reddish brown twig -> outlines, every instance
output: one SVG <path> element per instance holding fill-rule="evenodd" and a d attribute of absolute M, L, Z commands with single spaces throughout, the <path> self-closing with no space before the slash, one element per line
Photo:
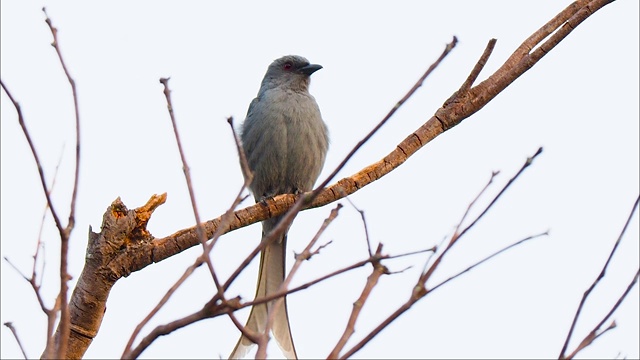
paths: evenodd
<path fill-rule="evenodd" d="M 433 286 L 429 291 L 431 293 L 451 281 L 468 272 L 478 266 L 507 251 L 515 247 L 520 245 L 525 242 L 538 238 L 542 236 L 548 236 L 548 231 L 527 237 L 518 241 L 499 250 L 488 256 L 468 267 L 456 274 L 451 276 L 437 285 Z"/>
<path fill-rule="evenodd" d="M 222 291 L 220 284 L 212 264 L 206 244 L 207 240 L 200 218 L 192 182 L 191 177 L 190 169 L 187 163 L 186 157 L 184 153 L 173 109 L 170 90 L 168 84 L 170 78 L 162 78 L 158 81 L 163 84 L 164 90 L 163 92 L 165 96 L 168 110 L 181 160 L 183 165 L 183 169 L 196 224 L 196 231 L 203 248 L 202 260 L 207 266 L 218 291 Z"/>
<path fill-rule="evenodd" d="M 161 78 L 160 81 L 164 88 L 163 93 L 165 96 L 168 111 L 181 161 L 183 165 L 182 169 L 184 174 L 194 215 L 196 222 L 196 230 L 201 243 L 202 243 L 203 248 L 207 241 L 207 239 L 202 228 L 191 177 L 190 169 L 187 163 L 186 157 L 184 153 L 173 109 L 173 106 L 171 98 L 171 91 L 168 84 L 170 78 Z M 213 277 L 213 271 L 211 269 Z"/>
<path fill-rule="evenodd" d="M 46 358 L 53 358 L 55 349 L 54 345 L 53 332 L 55 328 L 55 323 L 57 319 L 57 315 L 60 308 L 60 296 L 57 296 L 54 305 L 50 308 L 47 307 L 43 298 L 40 292 L 41 285 L 37 283 L 37 275 L 33 272 L 31 277 L 27 277 L 6 257 L 3 259 L 12 267 L 31 285 L 41 309 L 47 317 L 47 341 L 44 353 Z"/>
<path fill-rule="evenodd" d="M 626 290 L 609 312 L 589 333 L 572 353 L 567 356 L 566 352 L 579 317 L 582 311 L 584 304 L 591 293 L 604 277 L 614 255 L 628 227 L 640 201 L 640 195 L 636 200 L 623 228 L 618 237 L 601 271 L 589 288 L 584 293 L 575 314 L 570 328 L 559 356 L 560 359 L 572 359 L 576 354 L 594 341 L 598 337 L 611 328 L 607 328 L 599 334 L 597 332 L 611 316 L 630 291 L 633 286 L 637 283 L 640 270 L 638 271 Z"/>
<path fill-rule="evenodd" d="M 368 277 L 364 287 L 359 298 L 354 302 L 351 314 L 341 337 L 327 358 L 332 359 L 338 358 L 342 350 L 355 331 L 355 325 L 361 311 L 369 297 L 373 289 L 377 284 L 380 277 L 385 274 L 389 274 L 389 270 L 376 259 L 380 259 L 383 245 L 379 244 L 375 253 L 372 258 L 374 259 L 372 262 L 373 268 L 371 273 Z"/>
<path fill-rule="evenodd" d="M 595 341 L 598 338 L 603 335 L 610 330 L 614 329 L 617 326 L 615 320 L 605 329 L 598 332 L 604 324 L 613 314 L 628 295 L 632 289 L 638 282 L 640 275 L 640 269 L 638 269 L 634 277 L 625 290 L 621 295 L 616 302 L 609 311 L 603 318 L 589 333 L 581 342 L 572 353 L 564 359 L 573 359 L 575 355 Z"/>
<path fill-rule="evenodd" d="M 367 250 L 370 257 L 374 256 L 373 255 L 367 224 L 364 212 L 364 210 L 359 209 L 348 196 L 347 200 L 356 211 L 360 214 L 364 229 L 366 242 L 367 244 Z"/>
<path fill-rule="evenodd" d="M 70 330 L 69 323 L 69 313 L 67 296 L 69 275 L 67 258 L 70 236 L 75 224 L 75 213 L 79 175 L 80 153 L 80 120 L 78 108 L 78 98 L 75 83 L 67 68 L 58 45 L 57 30 L 53 25 L 44 8 L 46 18 L 45 21 L 49 27 L 53 37 L 53 45 L 72 90 L 75 114 L 76 142 L 76 151 L 73 188 L 70 203 L 70 209 L 67 227 L 63 226 L 59 216 L 52 204 L 51 198 L 46 183 L 43 167 L 27 128 L 19 105 L 8 90 L 4 83 L 0 79 L 0 84 L 7 94 L 14 106 L 18 114 L 18 120 L 28 143 L 37 166 L 41 183 L 48 206 L 60 235 L 61 246 L 60 255 L 60 289 L 59 296 L 61 316 L 58 331 L 56 335 L 56 357 L 65 357 Z M 49 345 L 42 356 L 46 357 L 53 357 L 53 349 Z"/>
<path fill-rule="evenodd" d="M 421 274 L 407 301 L 398 308 L 360 341 L 344 354 L 340 355 L 339 358 L 345 359 L 350 357 L 361 349 L 384 329 L 401 315 L 408 310 L 417 302 L 431 292 L 426 283 L 430 278 L 453 245 L 472 227 L 477 223 L 496 202 L 506 190 L 523 172 L 528 167 L 532 164 L 533 159 L 541 153 L 540 148 L 532 157 L 528 158 L 522 167 L 507 183 L 469 226 L 459 233 L 456 230 L 443 250 L 436 258 L 429 268 Z M 458 277 L 482 263 L 483 263 L 497 255 L 534 237 L 529 237 L 495 253 L 457 274 L 439 285 L 438 287 L 451 280 Z M 465 218 L 469 211 L 468 207 L 457 228 L 460 228 L 460 224 Z M 484 193 L 487 188 L 486 186 L 481 190 L 480 194 Z M 473 204 L 477 201 L 478 195 L 472 202 Z M 493 178 L 493 174 L 489 183 L 490 184 Z"/>
<path fill-rule="evenodd" d="M 52 208 L 52 201 L 46 183 L 44 172 L 40 158 L 35 148 L 35 146 L 28 130 L 19 104 L 15 99 L 12 94 L 2 80 L 0 80 L 0 85 L 7 95 L 15 108 L 18 116 L 18 121 L 24 134 L 37 166 L 42 187 L 44 190 L 46 200 L 57 228 L 60 233 L 64 233 L 64 227 L 62 224 L 57 212 L 53 206 Z"/>
<path fill-rule="evenodd" d="M 395 113 L 422 85 L 426 79 L 449 54 L 457 44 L 458 39 L 454 36 L 451 42 L 447 44 L 443 51 L 436 61 L 429 66 L 429 67 L 408 92 L 397 102 L 383 119 L 362 139 L 356 144 L 352 150 L 348 153 L 340 164 L 336 168 L 314 191 L 316 195 L 329 183 L 354 155 L 382 126 L 386 124 Z"/>
<path fill-rule="evenodd" d="M 252 301 L 245 302 L 239 305 L 238 309 L 268 302 L 280 297 L 304 290 L 316 284 L 363 266 L 369 263 L 372 263 L 378 261 L 403 257 L 410 256 L 427 252 L 433 252 L 435 248 L 433 248 L 395 255 L 385 255 L 373 256 L 357 262 L 308 282 L 286 291 L 279 291 L 267 296 L 261 297 Z"/>
<path fill-rule="evenodd" d="M 8 328 L 9 328 L 13 335 L 24 357 L 24 359 L 29 359 L 21 342 L 17 334 L 17 332 L 15 328 L 11 322 L 5 322 L 4 325 Z"/>
<path fill-rule="evenodd" d="M 58 329 L 59 334 L 56 339 L 57 345 L 57 358 L 66 358 L 68 342 L 70 334 L 70 315 L 68 305 L 68 282 L 70 279 L 68 272 L 68 258 L 69 241 L 71 233 L 75 225 L 75 214 L 79 177 L 81 147 L 80 136 L 80 117 L 78 107 L 78 97 L 75 82 L 71 76 L 64 60 L 58 44 L 57 30 L 52 24 L 51 20 L 46 13 L 45 7 L 43 10 L 46 17 L 45 21 L 49 27 L 53 37 L 53 41 L 52 45 L 57 53 L 59 60 L 72 90 L 74 106 L 76 138 L 74 177 L 73 186 L 70 204 L 68 223 L 65 229 L 61 231 L 60 268 L 60 321 Z"/>
<path fill-rule="evenodd" d="M 123 355 L 123 358 L 136 358 L 158 337 L 194 323 L 202 320 L 215 317 L 226 314 L 230 316 L 236 327 L 246 336 L 254 342 L 258 344 L 261 340 L 260 335 L 244 328 L 244 324 L 240 323 L 236 318 L 231 316 L 237 310 L 248 307 L 269 302 L 282 297 L 308 288 L 316 284 L 363 266 L 369 263 L 378 262 L 382 260 L 414 255 L 430 251 L 434 249 L 427 249 L 393 256 L 385 255 L 380 255 L 375 257 L 371 257 L 348 266 L 291 289 L 287 290 L 278 291 L 272 294 L 249 301 L 241 304 L 238 297 L 225 302 L 219 301 L 219 295 L 217 294 L 206 304 L 199 310 L 182 318 L 178 319 L 166 324 L 158 326 L 142 339 L 138 345 Z"/>
<path fill-rule="evenodd" d="M 244 171 L 245 181 L 231 206 L 224 215 L 220 226 L 213 235 L 211 242 L 207 245 L 207 240 L 201 224 L 191 181 L 190 173 L 182 147 L 174 116 L 168 83 L 169 78 L 163 78 L 159 80 L 164 86 L 164 92 L 178 147 L 183 164 L 183 168 L 191 199 L 199 237 L 203 247 L 203 252 L 165 294 L 154 308 L 136 327 L 131 335 L 122 355 L 122 358 L 134 358 L 139 356 L 152 342 L 154 338 L 151 334 L 143 339 L 139 345 L 132 349 L 133 342 L 143 328 L 168 301 L 169 299 L 192 273 L 203 263 L 207 264 L 216 285 L 218 292 L 214 299 L 226 303 L 224 291 L 218 280 L 212 265 L 209 255 L 216 241 L 225 231 L 235 209 L 243 199 L 242 194 L 251 181 L 253 176 L 248 167 L 245 156 L 234 128 L 232 118 L 227 119 L 234 137 Z M 172 326 L 166 325 L 159 334 L 163 335 L 174 330 L 173 326 L 181 326 L 182 322 L 174 322 Z M 234 323 L 239 323 L 233 314 L 229 312 L 230 317 Z M 158 334 L 157 329 L 151 333 Z"/>
<path fill-rule="evenodd" d="M 460 220 L 456 226 L 455 231 L 454 229 L 454 234 L 460 234 L 460 229 L 462 225 L 466 219 L 469 213 L 475 204 L 478 200 L 485 192 L 490 186 L 495 178 L 500 172 L 495 170 L 491 175 L 489 180 L 482 189 L 477 195 L 469 204 L 465 212 Z"/>
<path fill-rule="evenodd" d="M 423 273 L 419 282 L 420 282 L 422 289 L 425 293 L 422 296 L 426 295 L 426 288 L 425 285 L 428 280 L 436 270 L 440 263 L 447 253 L 467 231 L 473 227 L 488 211 L 515 181 L 532 163 L 535 158 L 542 153 L 542 148 L 539 148 L 535 154 L 532 157 L 528 158 L 519 170 L 507 183 L 476 218 L 465 228 L 461 231 L 458 231 L 461 225 L 469 211 L 468 207 L 465 214 L 457 226 L 449 242 L 444 248 L 442 252 L 434 261 L 427 271 Z M 488 185 L 491 184 L 496 173 L 494 171 L 487 185 L 480 193 L 481 195 L 486 190 Z M 472 205 L 479 198 L 477 197 L 473 200 Z"/>

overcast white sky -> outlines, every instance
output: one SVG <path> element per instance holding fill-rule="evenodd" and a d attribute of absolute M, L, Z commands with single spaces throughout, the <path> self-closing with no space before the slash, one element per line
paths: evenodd
<path fill-rule="evenodd" d="M 348 176 L 384 156 L 425 121 L 459 87 L 491 38 L 499 40 L 480 80 L 495 70 L 525 38 L 568 5 L 570 1 L 450 1 L 256 2 L 79 2 L 2 0 L 1 5 L 1 77 L 21 105 L 49 181 L 63 154 L 53 200 L 63 219 L 67 217 L 73 165 L 73 110 L 70 89 L 51 45 L 52 38 L 41 10 L 44 5 L 58 30 L 60 45 L 79 92 L 83 144 L 76 228 L 71 239 L 70 272 L 76 280 L 82 269 L 88 228 L 99 229 L 104 210 L 119 196 L 130 209 L 142 205 L 154 193 L 168 192 L 168 202 L 155 212 L 148 229 L 158 238 L 195 224 L 159 78 L 169 76 L 177 120 L 191 170 L 201 217 L 209 220 L 225 212 L 243 180 L 226 118 L 232 114 L 240 123 L 269 63 L 284 54 L 299 54 L 325 67 L 313 76 L 311 88 L 331 132 L 331 145 L 323 175 L 329 174 L 345 155 L 407 91 L 455 35 L 460 39 L 457 47 L 417 93 L 348 164 L 338 177 Z M 366 213 L 372 242 L 383 242 L 386 254 L 397 254 L 431 247 L 450 234 L 468 205 L 496 169 L 502 172 L 482 202 L 483 206 L 541 145 L 545 151 L 466 238 L 451 252 L 429 286 L 435 284 L 507 244 L 550 229 L 550 235 L 521 246 L 476 269 L 425 298 L 356 354 L 356 358 L 544 358 L 557 357 L 583 292 L 598 274 L 639 193 L 638 0 L 617 0 L 589 18 L 544 59 L 478 113 L 432 142 L 392 173 L 350 197 Z M 5 92 L 1 98 L 1 253 L 28 274 L 45 202 L 34 163 Z M 200 252 L 196 247 L 119 281 L 112 290 L 102 327 L 86 358 L 118 358 L 132 331 Z M 363 268 L 289 297 L 288 304 L 298 355 L 304 358 L 326 356 L 335 344 L 371 269 Z M 144 358 L 184 358 L 227 357 L 239 334 L 226 316 L 198 323 L 158 340 L 143 354 Z M 3 260 L 1 267 L 1 322 L 13 322 L 30 357 L 41 355 L 47 323 L 28 284 Z M 300 284 L 367 257 L 359 213 L 347 205 L 321 239 L 334 242 L 302 267 L 293 283 Z M 602 285 L 585 308 L 572 348 L 606 313 L 638 269 L 638 217 L 637 213 Z M 387 262 L 390 270 L 412 269 L 382 278 L 362 312 L 352 346 L 407 299 L 427 256 L 415 256 Z M 618 325 L 580 355 L 592 358 L 639 357 L 638 285 L 613 317 Z M 183 286 L 151 324 L 162 324 L 197 310 L 214 293 L 210 274 L 202 268 Z M 257 224 L 226 235 L 213 251 L 213 261 L 221 277 L 226 277 L 258 242 L 261 227 Z M 301 251 L 334 205 L 300 214 L 289 235 L 290 255 Z M 43 294 L 51 305 L 58 286 L 56 280 L 58 237 L 49 217 L 45 223 L 46 263 Z M 257 267 L 255 260 L 230 289 L 229 296 L 253 297 Z M 1 327 L 1 358 L 22 356 L 8 329 Z M 275 345 L 268 355 L 281 356 Z"/>

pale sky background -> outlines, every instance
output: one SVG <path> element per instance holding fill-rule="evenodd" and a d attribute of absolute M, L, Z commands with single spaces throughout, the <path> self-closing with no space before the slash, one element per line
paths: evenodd
<path fill-rule="evenodd" d="M 311 93 L 316 97 L 332 136 L 323 176 L 329 174 L 345 155 L 399 100 L 456 35 L 460 44 L 382 130 L 367 143 L 338 175 L 343 178 L 380 159 L 423 123 L 461 85 L 491 37 L 499 40 L 480 80 L 495 70 L 524 39 L 568 5 L 569 1 L 502 1 L 202 2 L 1 1 L 1 77 L 21 105 L 50 182 L 60 154 L 63 158 L 53 198 L 66 224 L 73 166 L 73 112 L 71 92 L 51 44 L 51 36 L 41 9 L 44 5 L 58 30 L 60 47 L 78 87 L 82 128 L 82 158 L 76 223 L 69 254 L 72 285 L 81 273 L 89 225 L 98 232 L 105 209 L 119 196 L 129 208 L 141 207 L 152 194 L 168 192 L 168 201 L 153 215 L 148 228 L 158 238 L 195 224 L 159 77 L 170 76 L 173 102 L 203 221 L 220 216 L 230 204 L 243 181 L 226 116 L 234 116 L 239 126 L 270 62 L 285 54 L 299 54 L 325 67 L 312 76 Z M 592 15 L 547 56 L 478 113 L 427 145 L 397 170 L 350 197 L 366 214 L 372 242 L 382 242 L 387 255 L 429 248 L 451 233 L 467 206 L 496 169 L 502 172 L 479 206 L 483 206 L 541 145 L 545 151 L 498 203 L 446 258 L 430 287 L 506 245 L 550 228 L 550 235 L 519 246 L 467 274 L 423 299 L 356 354 L 355 358 L 557 358 L 581 296 L 600 271 L 639 193 L 638 0 L 619 0 Z M 19 127 L 15 111 L 3 91 L 1 98 L 1 253 L 29 274 L 45 201 L 35 165 Z M 86 358 L 118 358 L 132 331 L 201 251 L 198 246 L 116 282 L 100 332 L 87 352 Z M 288 304 L 297 351 L 301 358 L 326 357 L 337 341 L 371 270 L 368 266 L 289 297 Z M 239 334 L 227 316 L 201 322 L 160 339 L 141 355 L 145 358 L 215 358 L 229 355 Z M 13 322 L 30 357 L 39 357 L 45 343 L 46 320 L 29 285 L 3 260 L 1 268 L 1 322 Z M 344 208 L 320 241 L 333 243 L 301 268 L 293 284 L 300 284 L 367 257 L 360 215 L 343 200 Z M 611 307 L 639 268 L 637 213 L 603 282 L 587 304 L 570 347 L 574 347 Z M 407 299 L 427 256 L 419 255 L 386 262 L 392 272 L 414 266 L 405 272 L 382 277 L 363 310 L 350 345 L 356 343 Z M 637 285 L 613 317 L 619 325 L 580 354 L 585 358 L 639 358 L 639 293 Z M 143 332 L 199 309 L 213 294 L 213 281 L 203 266 L 186 283 Z M 214 266 L 224 279 L 258 242 L 261 227 L 257 224 L 226 235 L 213 251 Z M 334 205 L 301 213 L 289 234 L 290 266 Z M 58 237 L 50 217 L 45 222 L 46 263 L 43 294 L 50 306 L 57 291 Z M 228 295 L 253 299 L 258 260 L 235 282 Z M 8 329 L 2 326 L 0 356 L 8 359 L 22 356 Z M 268 355 L 282 356 L 275 344 Z M 246 320 L 248 309 L 237 314 Z"/>

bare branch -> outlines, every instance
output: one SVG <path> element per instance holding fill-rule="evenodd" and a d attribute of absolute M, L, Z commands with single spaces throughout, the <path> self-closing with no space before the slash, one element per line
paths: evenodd
<path fill-rule="evenodd" d="M 614 254 L 618 247 L 631 221 L 640 201 L 640 195 L 636 200 L 628 217 L 626 222 L 615 243 L 601 271 L 589 288 L 585 291 L 574 316 L 573 321 L 562 348 L 559 359 L 572 358 L 583 347 L 579 346 L 570 356 L 565 356 L 567 349 L 579 317 L 586 301 L 590 294 L 598 284 L 604 277 Z M 616 309 L 638 279 L 638 272 L 629 286 L 626 291 L 609 313 L 594 329 L 580 345 L 584 344 L 586 340 L 590 336 L 594 336 L 596 331 L 606 322 L 613 312 Z M 591 343 L 595 337 L 585 345 L 586 346 Z"/>
<path fill-rule="evenodd" d="M 187 184 L 192 201 L 192 205 L 197 224 L 198 235 L 203 246 L 203 253 L 195 260 L 193 264 L 186 269 L 182 276 L 167 292 L 160 301 L 148 315 L 135 328 L 124 350 L 122 357 L 127 358 L 136 357 L 140 354 L 152 343 L 154 334 L 164 335 L 178 328 L 173 326 L 184 326 L 184 322 L 174 322 L 170 325 L 164 326 L 159 334 L 157 328 L 149 336 L 145 337 L 135 349 L 131 349 L 133 342 L 142 329 L 165 304 L 174 293 L 195 270 L 198 267 L 203 263 L 207 263 L 208 267 L 216 285 L 218 292 L 212 301 L 216 303 L 219 299 L 225 304 L 224 288 L 221 286 L 213 268 L 209 255 L 217 239 L 223 234 L 226 227 L 233 215 L 233 211 L 243 199 L 242 194 L 251 181 L 253 176 L 250 171 L 245 171 L 245 181 L 234 201 L 231 206 L 223 216 L 221 224 L 213 235 L 212 241 L 208 244 L 206 242 L 205 232 L 200 220 L 191 181 L 189 168 L 186 162 L 175 120 L 168 84 L 169 78 L 163 78 L 159 80 L 164 86 L 164 92 L 177 143 L 182 161 Z M 239 139 L 233 127 L 233 118 L 227 118 L 231 128 L 241 160 L 248 167 Z M 232 312 L 228 313 L 234 323 L 238 322 Z M 194 321 L 200 320 L 197 316 L 191 319 Z"/>
<path fill-rule="evenodd" d="M 461 236 L 470 228 L 494 205 L 497 200 L 505 191 L 523 172 L 527 167 L 531 165 L 533 159 L 541 153 L 541 147 L 532 157 L 527 159 L 525 163 L 515 176 L 511 178 L 498 194 L 485 208 L 481 214 L 466 228 L 460 233 L 456 230 L 448 243 L 444 249 L 429 268 L 421 274 L 407 301 L 397 309 L 370 332 L 359 342 L 339 358 L 345 359 L 350 357 L 362 348 L 385 328 L 405 312 L 410 309 L 413 305 L 433 291 L 427 288 L 426 282 L 428 281 L 448 252 Z M 499 251 L 475 264 L 460 273 L 453 276 L 436 287 L 436 288 L 453 279 L 465 273 L 478 265 L 511 248 L 520 244 L 534 237 L 530 237 Z M 457 227 L 458 229 L 469 211 L 470 204 Z M 480 194 L 484 193 L 496 173 L 493 174 L 488 184 L 481 190 Z M 471 204 L 475 203 L 480 195 L 478 194 Z"/>
<path fill-rule="evenodd" d="M 448 252 L 466 232 L 474 226 L 488 211 L 514 182 L 521 176 L 525 169 L 529 167 L 535 158 L 542 153 L 542 148 L 539 148 L 533 156 L 528 158 L 520 169 L 502 188 L 499 192 L 477 217 L 465 228 L 458 233 L 458 229 L 469 211 L 469 206 L 467 209 L 463 217 L 457 227 L 449 242 L 442 252 L 434 261 L 427 271 L 422 274 L 420 281 L 422 289 L 425 293 L 422 296 L 426 295 L 426 283 L 438 267 L 443 258 Z M 486 190 L 488 185 L 491 183 L 496 173 L 494 172 L 487 185 L 483 188 L 478 196 L 473 200 L 471 204 L 475 203 L 480 195 Z"/>
<path fill-rule="evenodd" d="M 598 333 L 598 331 L 604 324 L 613 314 L 617 309 L 622 302 L 628 295 L 632 289 L 638 282 L 640 275 L 640 269 L 638 269 L 634 277 L 627 287 L 623 293 L 618 299 L 614 305 L 610 310 L 603 318 L 590 332 L 582 341 L 580 344 L 566 359 L 573 359 L 577 353 L 585 348 L 598 338 L 603 335 L 610 330 L 616 327 L 615 320 L 605 329 Z"/>
<path fill-rule="evenodd" d="M 181 160 L 183 165 L 183 169 L 191 203 L 196 223 L 196 231 L 203 248 L 202 260 L 206 263 L 212 277 L 216 286 L 219 290 L 221 289 L 220 284 L 207 251 L 206 246 L 207 238 L 203 229 L 200 218 L 197 205 L 190 172 L 182 146 L 173 109 L 173 105 L 171 99 L 171 91 L 169 88 L 168 83 L 170 78 L 162 78 L 158 81 L 163 84 L 164 88 L 163 92 L 165 96 L 168 110 Z"/>
<path fill-rule="evenodd" d="M 548 231 L 527 237 L 499 250 L 477 262 L 456 274 L 448 278 L 437 285 L 433 287 L 429 290 L 430 293 L 434 291 L 452 280 L 453 280 L 466 273 L 476 267 L 505 252 L 525 242 L 538 238 L 542 236 L 548 236 Z"/>
<path fill-rule="evenodd" d="M 361 140 L 357 143 L 355 147 L 348 153 L 340 164 L 336 168 L 313 192 L 317 195 L 322 188 L 326 187 L 329 183 L 346 164 L 361 147 L 376 133 L 415 92 L 420 88 L 426 79 L 436 68 L 453 49 L 457 43 L 457 38 L 454 36 L 451 43 L 447 44 L 444 51 L 440 56 L 427 70 L 418 80 L 410 90 L 406 93 L 402 99 L 398 101 L 395 105 L 383 119 Z"/>
<path fill-rule="evenodd" d="M 38 169 L 39 176 L 43 190 L 44 190 L 46 200 L 57 228 L 61 235 L 64 233 L 64 227 L 61 222 L 56 210 L 52 205 L 52 201 L 46 183 L 43 167 L 28 130 L 26 126 L 20 105 L 15 99 L 2 80 L 0 80 L 0 84 L 9 98 L 17 112 L 18 120 L 29 146 Z"/>
<path fill-rule="evenodd" d="M 74 79 L 71 76 L 61 53 L 57 36 L 57 29 L 52 25 L 52 21 L 47 14 L 45 8 L 42 8 L 46 18 L 45 21 L 50 29 L 53 37 L 53 41 L 52 45 L 57 53 L 59 60 L 72 90 L 73 100 L 74 104 L 76 137 L 74 176 L 68 223 L 64 230 L 61 229 L 60 268 L 60 320 L 56 335 L 57 357 L 60 358 L 66 357 L 70 333 L 70 316 L 68 302 L 68 282 L 70 279 L 68 272 L 68 259 L 69 239 L 72 231 L 75 225 L 75 212 L 78 189 L 81 147 L 80 136 L 80 118 L 78 106 L 78 96 Z M 52 206 L 48 199 L 49 207 Z"/>
<path fill-rule="evenodd" d="M 359 298 L 354 302 L 352 311 L 343 334 L 327 358 L 332 359 L 338 358 L 340 353 L 355 331 L 355 324 L 359 316 L 362 309 L 373 289 L 377 284 L 380 277 L 385 274 L 389 274 L 389 270 L 378 261 L 373 261 L 372 263 L 373 267 L 372 272 L 367 279 L 366 283 Z M 382 244 L 379 244 L 375 254 L 377 257 L 381 257 Z"/>
<path fill-rule="evenodd" d="M 489 180 L 487 183 L 474 199 L 469 203 L 465 212 L 455 228 L 454 234 L 458 234 L 460 233 L 460 229 L 464 221 L 467 217 L 470 211 L 475 204 L 478 200 L 485 192 L 493 182 L 494 178 L 501 172 L 497 171 L 493 171 L 491 175 Z"/>
<path fill-rule="evenodd" d="M 171 91 L 168 85 L 170 78 L 162 78 L 158 81 L 163 84 L 164 88 L 163 92 L 165 96 L 167 104 L 167 108 L 169 113 L 179 153 L 183 166 L 183 171 L 185 178 L 196 223 L 196 229 L 200 242 L 204 245 L 206 243 L 207 239 L 202 228 L 191 179 L 190 171 L 182 146 L 173 109 L 173 105 L 171 99 Z"/>
<path fill-rule="evenodd" d="M 47 204 L 45 208 L 45 215 L 48 208 L 49 209 L 60 234 L 61 244 L 67 244 L 68 249 L 68 236 L 70 235 L 71 227 L 63 228 L 57 212 L 51 206 L 51 195 L 55 182 L 62 157 L 58 161 L 52 181 L 51 188 L 47 187 L 43 167 L 23 118 L 20 106 L 8 90 L 4 83 L 0 80 L 2 87 L 14 106 L 18 114 L 18 120 L 37 166 L 40 177 L 40 181 L 43 187 Z M 54 358 L 54 342 L 52 336 L 57 318 L 57 312 L 61 307 L 62 302 L 66 309 L 66 294 L 68 289 L 60 292 L 56 300 L 56 305 L 50 309 L 44 304 L 44 300 L 40 292 L 40 286 L 37 281 L 37 277 L 35 272 L 41 241 L 42 227 L 44 223 L 44 214 L 43 216 L 38 237 L 38 241 L 33 259 L 32 277 L 29 278 L 21 274 L 31 285 L 35 293 L 42 310 L 47 316 L 47 344 L 46 349 L 43 355 L 46 358 Z M 62 276 L 64 287 L 67 288 L 66 281 L 69 277 L 66 271 L 66 254 L 68 250 L 64 250 L 66 246 L 61 246 L 61 274 L 67 274 L 66 276 Z M 60 297 L 64 291 L 64 298 Z M 44 261 L 43 263 L 43 272 L 44 270 Z"/>
<path fill-rule="evenodd" d="M 5 322 L 4 325 L 8 328 L 9 328 L 13 335 L 24 357 L 24 359 L 29 359 L 21 342 L 17 334 L 17 332 L 15 328 L 11 322 Z"/>
<path fill-rule="evenodd" d="M 249 166 L 247 158 L 243 148 L 241 142 L 240 138 L 237 133 L 234 126 L 234 120 L 231 116 L 227 118 L 227 121 L 230 126 L 234 139 L 239 158 L 240 160 L 241 170 L 245 179 L 245 184 L 248 188 L 253 178 L 253 174 Z"/>
<path fill-rule="evenodd" d="M 352 201 L 348 196 L 347 200 L 355 210 L 359 212 L 363 224 L 367 246 L 368 253 L 370 257 L 373 256 L 369 234 L 366 220 L 364 212 L 364 210 L 359 209 Z"/>
<path fill-rule="evenodd" d="M 55 50 L 71 88 L 73 97 L 75 118 L 76 139 L 75 158 L 75 164 L 73 188 L 70 206 L 69 221 L 66 231 L 67 231 L 69 236 L 71 231 L 74 227 L 75 223 L 75 211 L 79 178 L 80 150 L 81 146 L 80 137 L 80 118 L 78 104 L 78 96 L 74 79 L 72 78 L 64 60 L 59 45 L 57 35 L 57 28 L 54 27 L 51 20 L 46 12 L 46 8 L 42 8 L 46 17 L 45 21 L 49 27 L 53 37 L 53 41 L 52 45 Z"/>
<path fill-rule="evenodd" d="M 153 330 L 134 348 L 123 354 L 122 358 L 136 358 L 156 339 L 160 336 L 168 334 L 176 330 L 202 320 L 215 317 L 226 314 L 230 316 L 232 321 L 239 330 L 252 341 L 256 343 L 260 343 L 260 335 L 256 333 L 249 331 L 233 316 L 233 312 L 240 309 L 260 304 L 269 302 L 282 297 L 308 288 L 316 284 L 331 278 L 363 266 L 369 263 L 374 263 L 382 260 L 418 254 L 427 251 L 432 251 L 430 249 L 392 256 L 374 254 L 373 257 L 363 260 L 291 289 L 278 291 L 266 296 L 255 299 L 252 301 L 241 303 L 239 297 L 225 301 L 219 301 L 219 295 L 217 294 L 201 309 L 193 313 L 164 325 L 160 325 Z M 301 259 L 307 258 L 301 255 Z"/>
<path fill-rule="evenodd" d="M 496 39 L 491 39 L 488 43 L 481 57 L 476 64 L 467 78 L 458 91 L 458 93 L 462 93 L 468 91 L 476 80 L 482 70 L 486 64 L 494 48 L 497 41 Z"/>

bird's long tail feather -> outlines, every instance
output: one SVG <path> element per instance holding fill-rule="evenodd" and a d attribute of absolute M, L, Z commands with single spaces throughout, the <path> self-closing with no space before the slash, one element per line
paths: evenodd
<path fill-rule="evenodd" d="M 277 311 L 272 328 L 274 337 L 287 359 L 297 359 L 290 328 L 285 297 L 280 308 L 274 309 L 275 301 L 253 306 L 245 327 L 254 332 L 264 333 L 269 311 Z M 255 299 L 277 292 L 284 280 L 286 245 L 286 232 L 282 237 L 266 246 L 261 253 L 257 288 Z M 242 334 L 229 358 L 235 359 L 245 357 L 254 343 Z M 263 222 L 263 239 L 277 223 L 278 219 L 271 219 Z"/>

